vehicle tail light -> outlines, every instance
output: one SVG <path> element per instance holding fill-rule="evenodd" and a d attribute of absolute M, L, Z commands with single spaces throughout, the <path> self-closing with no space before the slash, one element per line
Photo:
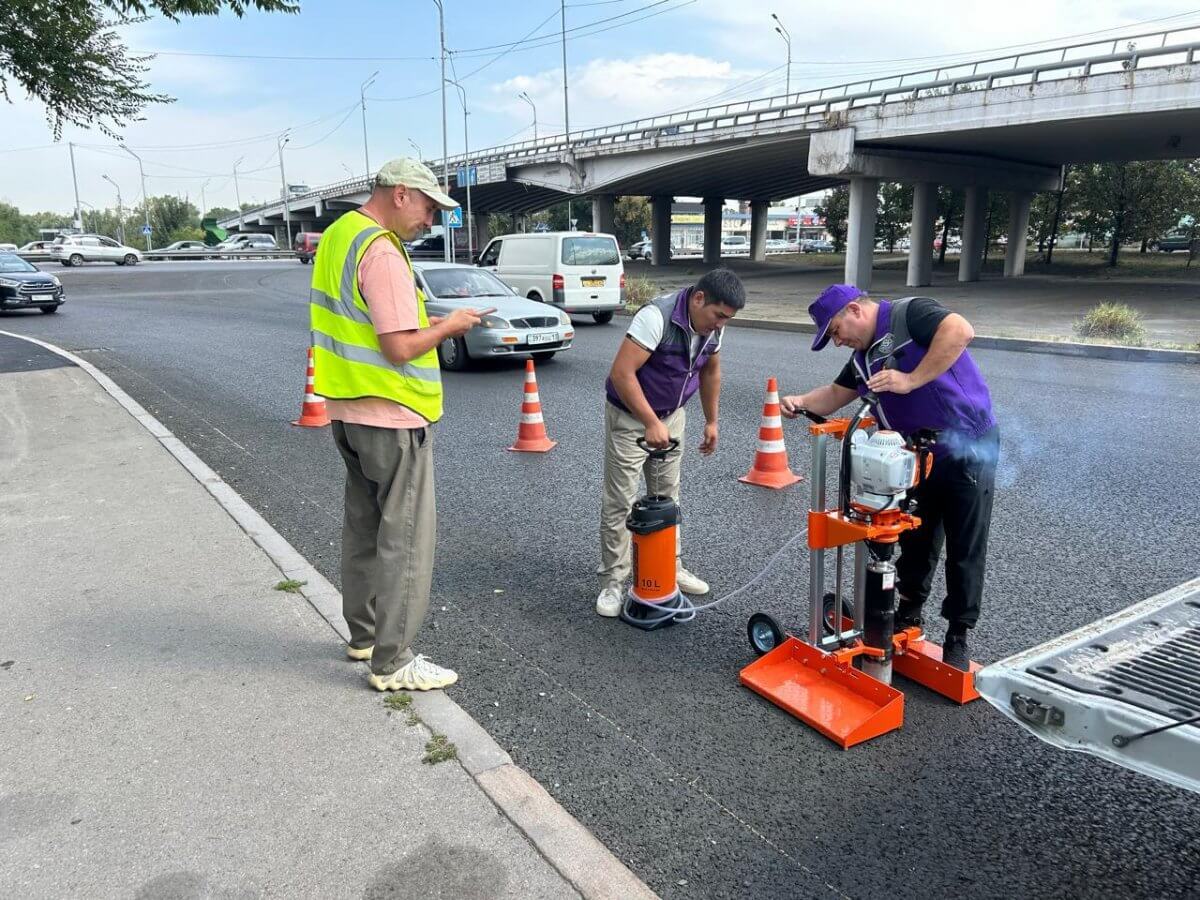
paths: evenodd
<path fill-rule="evenodd" d="M 552 291 L 553 295 L 552 302 L 558 305 L 565 304 L 565 280 L 563 275 L 555 273 L 552 277 Z"/>
<path fill-rule="evenodd" d="M 626 276 L 624 272 L 621 273 L 619 284 L 619 296 L 622 306 L 624 306 L 626 301 Z"/>

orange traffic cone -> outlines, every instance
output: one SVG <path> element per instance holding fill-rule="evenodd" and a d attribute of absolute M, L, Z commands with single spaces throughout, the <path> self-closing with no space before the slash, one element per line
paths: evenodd
<path fill-rule="evenodd" d="M 770 377 L 767 382 L 766 395 L 754 462 L 749 472 L 738 480 L 747 483 L 777 489 L 787 487 L 803 479 L 790 471 L 784 440 L 777 383 L 775 377 Z"/>
<path fill-rule="evenodd" d="M 507 450 L 519 452 L 547 452 L 558 443 L 549 439 L 547 435 L 541 409 L 533 360 L 529 359 L 526 364 L 523 398 L 517 442 Z"/>
<path fill-rule="evenodd" d="M 308 353 L 306 384 L 305 391 L 300 418 L 290 424 L 305 427 L 323 427 L 331 424 L 326 409 L 324 399 L 316 395 L 314 391 L 314 359 L 313 350 L 310 346 Z"/>

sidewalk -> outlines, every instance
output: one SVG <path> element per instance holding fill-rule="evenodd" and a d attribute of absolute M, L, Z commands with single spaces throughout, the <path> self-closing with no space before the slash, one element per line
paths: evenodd
<path fill-rule="evenodd" d="M 5 563 L 0 589 L 0 756 L 0 897 L 363 897 L 532 898 L 653 896 L 446 697 L 420 697 L 412 708 L 458 744 L 459 760 L 423 763 L 431 730 L 365 687 L 365 669 L 344 659 L 341 639 L 302 596 L 273 589 L 286 575 L 167 448 L 174 438 L 153 435 L 83 370 L 32 344 L 0 335 L 0 525 Z"/>
<path fill-rule="evenodd" d="M 1194 350 L 1200 342 L 1200 281 L 1196 278 L 1094 278 L 1034 275 L 1006 279 L 990 273 L 977 282 L 961 283 L 952 267 L 934 272 L 932 285 L 922 288 L 905 287 L 906 270 L 896 262 L 873 270 L 871 291 L 875 296 L 896 298 L 916 294 L 931 296 L 967 318 L 980 336 L 1069 342 L 1078 340 L 1072 325 L 1095 305 L 1106 300 L 1126 303 L 1142 314 L 1148 342 Z M 742 319 L 810 326 L 807 306 L 825 286 L 844 280 L 842 269 L 773 262 L 759 263 L 743 258 L 726 258 L 721 263 L 735 270 L 745 283 L 748 303 Z M 693 283 L 707 268 L 700 259 L 682 259 L 660 269 L 641 262 L 625 263 L 628 274 L 647 278 L 665 290 Z"/>

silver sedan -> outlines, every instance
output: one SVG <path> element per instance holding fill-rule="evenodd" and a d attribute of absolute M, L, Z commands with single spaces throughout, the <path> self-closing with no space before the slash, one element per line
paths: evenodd
<path fill-rule="evenodd" d="M 438 358 L 443 369 L 453 370 L 464 369 L 472 358 L 476 359 L 529 354 L 539 363 L 572 346 L 574 328 L 567 314 L 550 305 L 521 297 L 489 271 L 471 266 L 431 262 L 413 263 L 418 282 L 425 295 L 427 312 L 431 315 L 445 316 L 460 306 L 481 309 L 494 307 L 495 311 L 483 317 L 482 323 L 462 337 L 447 339 L 438 346 Z"/>

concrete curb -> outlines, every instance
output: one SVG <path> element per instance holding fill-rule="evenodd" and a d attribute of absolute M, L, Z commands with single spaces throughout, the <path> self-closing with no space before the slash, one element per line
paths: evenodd
<path fill-rule="evenodd" d="M 1200 365 L 1200 351 L 1126 347 L 1118 346 L 976 335 L 970 344 L 974 348 L 1036 353 L 1075 357 L 1130 361 Z M 811 323 L 735 318 L 728 324 L 739 328 L 812 334 L 816 331 Z M 632 316 L 631 312 L 621 309 L 619 315 Z"/>
<path fill-rule="evenodd" d="M 478 722 L 443 692 L 414 693 L 412 705 L 425 726 L 450 738 L 458 750 L 459 762 L 480 788 L 561 876 L 588 900 L 616 900 L 620 898 L 653 898 L 657 896 L 529 775 L 519 768 Z M 0 335 L 33 343 L 67 360 L 89 374 L 126 411 L 144 427 L 205 488 L 288 579 L 306 582 L 300 592 L 345 643 L 350 635 L 341 612 L 341 593 L 210 467 L 104 373 L 89 362 L 57 346 L 35 338 L 0 330 Z"/>

